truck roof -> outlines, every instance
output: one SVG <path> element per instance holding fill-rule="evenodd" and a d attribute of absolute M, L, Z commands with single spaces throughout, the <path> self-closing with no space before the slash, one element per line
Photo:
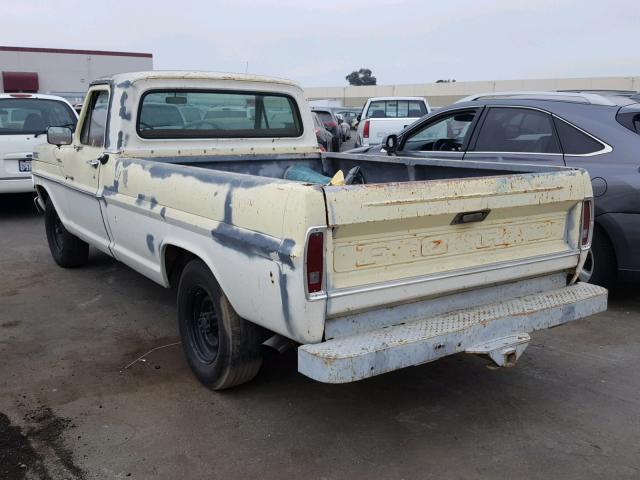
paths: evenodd
<path fill-rule="evenodd" d="M 395 100 L 411 100 L 426 101 L 424 97 L 408 96 L 386 96 L 382 97 L 373 97 L 368 100 L 370 101 L 374 101 Z"/>
<path fill-rule="evenodd" d="M 107 77 L 103 77 L 93 81 L 91 84 L 95 85 L 113 82 L 119 84 L 126 82 L 135 83 L 136 81 L 154 79 L 178 79 L 227 80 L 253 82 L 272 83 L 292 86 L 302 88 L 296 83 L 286 79 L 258 75 L 223 72 L 193 71 L 146 71 L 122 73 Z"/>

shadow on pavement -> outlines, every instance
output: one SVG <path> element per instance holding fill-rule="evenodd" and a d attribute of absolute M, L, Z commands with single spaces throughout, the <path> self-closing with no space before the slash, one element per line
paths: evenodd
<path fill-rule="evenodd" d="M 0 219 L 8 219 L 22 217 L 37 216 L 38 213 L 32 199 L 36 196 L 36 192 L 27 192 L 29 193 L 9 194 L 0 194 Z"/>

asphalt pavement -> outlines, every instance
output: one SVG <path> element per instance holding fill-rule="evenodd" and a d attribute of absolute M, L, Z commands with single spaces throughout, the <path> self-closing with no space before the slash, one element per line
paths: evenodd
<path fill-rule="evenodd" d="M 295 351 L 282 355 L 268 354 L 261 372 L 253 382 L 226 392 L 211 392 L 199 384 L 189 372 L 179 344 L 173 291 L 166 290 L 105 255 L 92 251 L 89 265 L 72 271 L 56 267 L 48 252 L 42 218 L 34 212 L 31 195 L 3 197 L 0 206 L 0 479 L 281 479 L 285 478 L 324 479 L 640 479 L 640 299 L 635 286 L 628 286 L 611 298 L 609 312 L 537 334 L 514 369 L 489 370 L 480 357 L 459 355 L 352 384 L 328 385 L 317 383 L 297 373 Z"/>

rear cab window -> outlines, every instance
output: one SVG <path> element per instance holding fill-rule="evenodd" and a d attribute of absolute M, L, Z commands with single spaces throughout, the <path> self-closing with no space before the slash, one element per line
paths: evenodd
<path fill-rule="evenodd" d="M 425 103 L 418 100 L 377 100 L 371 102 L 365 116 L 368 118 L 416 118 L 424 116 L 428 113 Z"/>
<path fill-rule="evenodd" d="M 136 127 L 139 137 L 148 139 L 177 138 L 239 138 L 300 137 L 303 132 L 301 117 L 295 100 L 287 95 L 228 91 L 177 90 L 153 90 L 144 94 L 140 102 Z"/>
<path fill-rule="evenodd" d="M 61 101 L 38 98 L 6 98 L 0 100 L 0 135 L 13 135 L 42 134 L 51 126 L 60 126 L 75 129 L 77 119 L 70 106 Z"/>

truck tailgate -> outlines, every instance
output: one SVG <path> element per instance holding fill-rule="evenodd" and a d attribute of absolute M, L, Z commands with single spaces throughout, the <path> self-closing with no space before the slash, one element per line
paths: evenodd
<path fill-rule="evenodd" d="M 324 187 L 329 229 L 327 248 L 327 312 L 329 316 L 351 311 L 473 287 L 575 268 L 579 260 L 579 236 L 582 201 L 590 194 L 584 172 L 577 170 L 558 170 L 548 172 L 413 182 Z"/>

